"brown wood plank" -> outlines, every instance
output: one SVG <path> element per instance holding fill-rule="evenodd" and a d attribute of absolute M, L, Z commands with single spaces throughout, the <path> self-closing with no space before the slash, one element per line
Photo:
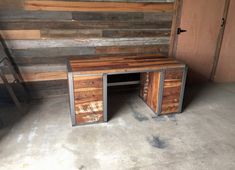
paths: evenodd
<path fill-rule="evenodd" d="M 42 81 L 59 80 L 66 80 L 67 78 L 67 72 L 65 71 L 59 71 L 55 72 L 45 72 L 29 73 L 31 72 L 21 74 L 24 80 L 24 82 L 29 82 Z M 7 79 L 12 82 L 14 81 L 13 77 L 10 75 L 6 75 Z M 0 82 L 1 83 L 2 83 L 1 79 Z"/>
<path fill-rule="evenodd" d="M 162 104 L 162 110 L 161 114 L 166 114 L 175 113 L 179 112 L 180 108 L 179 107 L 181 88 L 182 82 L 183 70 L 167 70 L 165 74 L 164 86 Z"/>
<path fill-rule="evenodd" d="M 10 41 L 10 39 L 14 40 L 15 38 L 15 40 L 20 39 L 39 39 L 41 38 L 40 31 L 41 30 L 0 30 L 0 33 L 4 39 L 9 39 Z"/>
<path fill-rule="evenodd" d="M 78 11 L 91 12 L 89 11 L 98 12 L 96 11 L 103 12 L 111 11 L 114 12 L 159 12 L 157 11 L 164 12 L 169 12 L 173 10 L 173 3 L 135 3 L 115 2 L 79 2 L 59 1 L 41 1 L 27 0 L 26 2 L 25 0 L 24 8 L 27 10 L 35 10 L 56 11 Z"/>

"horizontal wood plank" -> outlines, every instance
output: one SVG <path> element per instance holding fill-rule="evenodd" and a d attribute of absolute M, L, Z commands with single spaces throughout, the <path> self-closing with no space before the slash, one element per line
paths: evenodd
<path fill-rule="evenodd" d="M 72 13 L 70 12 L 64 12 L 48 11 L 34 11 L 16 10 L 15 10 L 4 9 L 0 10 L 0 21 L 6 20 L 4 21 L 11 20 L 27 20 L 31 19 L 36 20 L 51 20 L 55 21 L 60 20 L 72 20 Z M 8 1 L 7 3 L 9 3 Z"/>
<path fill-rule="evenodd" d="M 9 39 L 7 40 L 11 39 L 13 40 L 16 39 L 14 40 L 19 39 L 40 39 L 41 37 L 40 30 L 0 30 L 0 33 L 4 39 Z"/>
<path fill-rule="evenodd" d="M 45 20 L 4 20 L 0 21 L 0 29 L 3 30 L 13 30 L 18 29 L 23 30 L 21 29 L 27 30 L 31 30 L 38 29 L 42 30 L 43 29 L 170 29 L 172 24 L 171 21 L 157 21 L 153 22 L 143 21 L 134 21 L 126 22 L 118 21 L 120 22 L 104 21 L 86 21 L 66 20 L 57 21 Z"/>
<path fill-rule="evenodd" d="M 174 9 L 173 3 L 135 3 L 115 2 L 87 2 L 57 1 L 42 1 L 26 0 L 24 6 L 25 10 L 35 10 L 56 11 L 99 11 L 101 12 L 110 11 L 121 12 L 119 11 L 126 12 L 158 12 L 156 11 L 166 12 L 173 11 Z"/>
<path fill-rule="evenodd" d="M 148 38 L 115 38 L 111 39 L 107 38 L 99 38 L 81 39 L 69 40 L 71 39 L 53 40 L 8 40 L 6 41 L 9 47 L 9 48 L 16 49 L 20 49 L 41 48 L 45 48 L 66 47 L 88 47 L 109 46 L 116 46 L 135 45 L 149 45 L 164 44 L 168 44 L 169 42 L 169 37 L 150 37 Z"/>

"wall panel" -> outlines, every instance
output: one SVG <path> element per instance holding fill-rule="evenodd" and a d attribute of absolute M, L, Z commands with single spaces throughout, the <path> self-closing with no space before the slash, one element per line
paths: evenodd
<path fill-rule="evenodd" d="M 169 48 L 169 41 L 171 32 L 172 20 L 174 13 L 174 4 L 173 0 L 114 0 L 106 2 L 102 2 L 99 0 L 92 0 L 97 2 L 96 8 L 90 8 L 91 5 L 90 0 L 85 0 L 82 9 L 77 6 L 69 7 L 64 5 L 78 4 L 82 3 L 68 0 L 54 0 L 48 1 L 44 0 L 36 1 L 12 0 L 8 1 L 0 0 L 0 32 L 5 42 L 11 50 L 12 56 L 22 73 L 23 78 L 33 87 L 32 83 L 40 82 L 40 88 L 43 88 L 43 82 L 45 82 L 45 89 L 50 83 L 66 80 L 66 60 L 71 57 L 77 57 L 84 55 L 91 57 L 95 55 L 118 54 L 122 55 L 135 54 L 151 54 L 156 53 L 160 55 L 167 55 Z"/>

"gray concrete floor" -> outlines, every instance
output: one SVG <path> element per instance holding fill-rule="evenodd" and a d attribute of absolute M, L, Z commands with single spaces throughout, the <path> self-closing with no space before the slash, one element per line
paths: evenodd
<path fill-rule="evenodd" d="M 112 116 L 109 122 L 100 124 L 76 127 L 71 127 L 69 115 L 69 109 L 67 97 L 62 97 L 38 101 L 34 101 L 28 114 L 22 117 L 15 113 L 13 113 L 15 109 L 11 106 L 7 107 L 1 107 L 1 111 L 0 118 L 3 120 L 0 132 L 0 170 L 7 170 L 94 170 L 138 170 L 142 169 L 147 170 L 167 169 L 178 170 L 202 170 L 206 169 L 217 170 L 224 170 L 235 169 L 235 84 L 209 84 L 194 88 L 189 88 L 185 98 L 186 108 L 183 113 L 171 116 L 165 116 L 156 118 L 150 109 L 137 97 L 138 93 L 120 93 L 111 95 L 109 112 Z"/>

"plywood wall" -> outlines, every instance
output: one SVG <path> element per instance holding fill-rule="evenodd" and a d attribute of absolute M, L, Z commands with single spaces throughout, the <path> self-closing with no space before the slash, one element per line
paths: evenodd
<path fill-rule="evenodd" d="M 196 83 L 209 80 L 214 60 L 215 50 L 216 52 L 217 41 L 221 26 L 221 20 L 223 15 L 225 0 L 198 0 L 194 1 L 190 0 L 184 0 L 183 2 L 180 27 L 188 32 L 183 33 L 178 36 L 178 42 L 176 56 L 179 59 L 187 63 L 190 69 L 189 72 L 188 80 L 193 83 Z"/>
<path fill-rule="evenodd" d="M 233 0 L 231 0 L 229 9 L 227 21 L 223 40 L 217 68 L 215 76 L 215 81 L 218 82 L 235 82 L 235 55 L 234 51 L 235 47 L 235 22 L 234 18 L 235 14 L 234 8 L 235 10 L 235 1 Z"/>
<path fill-rule="evenodd" d="M 174 13 L 174 5 L 172 0 L 154 0 L 150 1 L 132 0 L 128 1 L 124 0 L 104 2 L 99 1 L 93 2 L 84 2 L 64 0 L 53 0 L 49 1 L 45 0 L 0 0 L 0 32 L 12 53 L 12 57 L 19 67 L 25 81 L 28 82 L 29 87 L 35 91 L 44 89 L 43 93 L 50 93 L 50 89 L 56 93 L 67 93 L 66 82 L 67 77 L 66 72 L 66 60 L 70 57 L 78 57 L 81 55 L 87 55 L 91 56 L 95 55 L 118 54 L 123 55 L 131 53 L 139 54 L 146 53 L 158 53 L 164 55 L 168 54 L 172 22 L 172 17 Z"/>

